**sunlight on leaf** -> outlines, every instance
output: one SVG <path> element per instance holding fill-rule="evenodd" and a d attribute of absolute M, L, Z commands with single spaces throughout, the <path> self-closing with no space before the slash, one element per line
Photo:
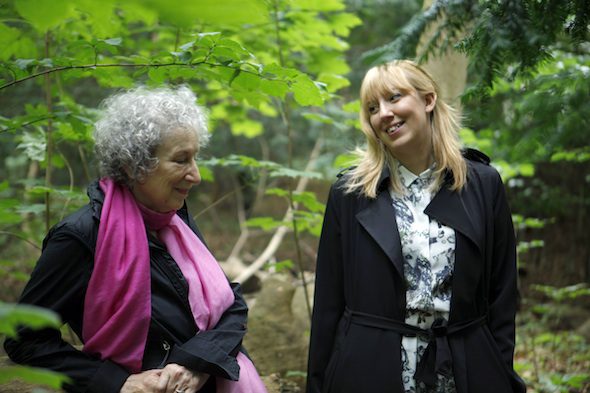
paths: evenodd
<path fill-rule="evenodd" d="M 17 325 L 25 325 L 33 329 L 37 329 L 49 327 L 58 328 L 62 325 L 59 316 L 50 310 L 35 306 L 20 304 L 13 304 L 0 302 L 0 334 L 5 334 L 11 337 L 15 337 Z"/>
<path fill-rule="evenodd" d="M 50 29 L 59 25 L 75 14 L 74 6 L 75 2 L 67 0 L 16 0 L 15 5 L 16 9 L 22 17 L 29 21 L 36 29 L 43 33 Z"/>

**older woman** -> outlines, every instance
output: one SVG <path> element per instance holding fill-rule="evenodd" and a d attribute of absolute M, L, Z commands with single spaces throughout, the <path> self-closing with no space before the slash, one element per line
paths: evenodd
<path fill-rule="evenodd" d="M 205 245 L 184 203 L 189 191 L 202 180 L 195 161 L 198 151 L 208 140 L 205 113 L 195 103 L 196 97 L 186 86 L 175 90 L 165 88 L 152 90 L 141 88 L 115 95 L 106 100 L 102 117 L 96 124 L 94 135 L 98 160 L 104 177 L 88 188 L 90 203 L 52 228 L 44 241 L 42 254 L 21 297 L 21 302 L 48 308 L 58 313 L 85 344 L 80 351 L 62 339 L 59 331 L 50 329 L 35 331 L 20 328 L 17 340 L 5 340 L 5 350 L 15 362 L 46 368 L 65 374 L 71 378 L 65 389 L 71 392 L 262 392 L 266 391 L 251 361 L 242 352 L 241 342 L 246 331 L 247 309 L 238 284 L 229 284 L 220 267 Z"/>
<path fill-rule="evenodd" d="M 330 191 L 319 247 L 308 372 L 307 393 L 347 393 L 370 392 L 407 393 L 492 393 L 525 392 L 525 387 L 513 368 L 517 290 L 515 237 L 501 178 L 483 154 L 472 150 L 461 150 L 457 134 L 460 126 L 457 114 L 441 97 L 436 83 L 424 69 L 411 61 L 395 61 L 368 70 L 362 84 L 360 122 L 368 144 L 360 153 L 357 166 L 342 174 Z"/>

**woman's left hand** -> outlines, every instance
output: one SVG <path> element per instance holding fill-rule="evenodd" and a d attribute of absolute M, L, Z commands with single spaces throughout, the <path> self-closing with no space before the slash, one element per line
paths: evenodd
<path fill-rule="evenodd" d="M 161 370 L 161 374 L 158 383 L 158 391 L 162 393 L 195 393 L 200 390 L 209 378 L 208 374 L 194 372 L 180 365 L 172 363 L 167 365 Z"/>

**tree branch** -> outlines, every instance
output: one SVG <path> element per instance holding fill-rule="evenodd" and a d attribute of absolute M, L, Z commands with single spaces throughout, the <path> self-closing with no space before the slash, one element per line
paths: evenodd
<path fill-rule="evenodd" d="M 182 63 L 174 62 L 158 64 L 154 63 L 120 63 L 98 64 L 77 65 L 63 66 L 52 68 L 18 79 L 12 81 L 0 86 L 0 90 L 4 89 L 31 79 L 57 72 L 72 70 L 77 70 L 118 67 L 127 68 L 156 67 L 194 67 L 200 65 L 207 65 L 213 67 L 223 67 L 233 69 L 239 68 L 240 72 L 251 74 L 269 80 L 276 80 L 276 78 L 271 78 L 249 70 L 238 67 L 234 67 L 225 64 L 213 63 L 206 61 L 198 61 L 200 62 L 188 63 Z M 284 83 L 290 84 L 289 80 Z"/>
<path fill-rule="evenodd" d="M 256 273 L 275 253 L 289 229 L 287 226 L 279 226 L 276 230 L 273 236 L 265 249 L 255 261 L 251 264 L 240 274 L 232 280 L 242 283 L 246 281 Z M 316 140 L 315 145 L 310 155 L 305 171 L 311 171 L 320 154 L 323 142 L 323 138 L 321 137 Z M 305 190 L 309 182 L 309 178 L 301 177 L 294 192 L 300 193 Z M 290 206 L 286 212 L 283 219 L 284 222 L 289 222 L 292 218 L 293 211 Z M 298 204 L 294 204 L 294 208 L 297 208 Z"/>

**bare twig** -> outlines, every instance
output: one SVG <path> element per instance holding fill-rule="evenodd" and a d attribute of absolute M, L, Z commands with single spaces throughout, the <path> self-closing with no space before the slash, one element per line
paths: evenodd
<path fill-rule="evenodd" d="M 235 193 L 236 197 L 237 213 L 239 224 L 241 232 L 239 237 L 231 251 L 227 259 L 228 263 L 234 263 L 239 260 L 238 256 L 246 243 L 249 236 L 249 232 L 248 228 L 246 224 L 246 213 L 244 207 L 244 203 L 242 189 L 239 185 L 234 175 L 233 181 L 236 192 Z"/>
<path fill-rule="evenodd" d="M 10 236 L 15 237 L 23 241 L 24 241 L 35 248 L 39 250 L 41 250 L 41 246 L 40 248 L 38 245 L 31 241 L 26 237 L 17 233 L 6 231 L 0 231 L 0 234 Z"/>
<path fill-rule="evenodd" d="M 253 263 L 248 266 L 245 270 L 234 279 L 235 281 L 243 283 L 251 277 L 273 256 L 280 245 L 285 235 L 290 229 L 286 226 L 281 226 L 276 229 L 274 234 L 264 250 Z M 320 154 L 323 142 L 323 138 L 318 138 L 312 151 L 307 165 L 304 171 L 309 171 L 312 169 Z M 309 178 L 301 177 L 294 192 L 299 193 L 305 190 L 309 182 Z M 286 222 L 291 221 L 293 212 L 292 207 L 289 207 L 286 212 L 283 219 Z M 295 203 L 295 208 L 298 206 Z"/>
<path fill-rule="evenodd" d="M 152 67 L 156 68 L 161 67 L 194 67 L 200 65 L 207 65 L 213 67 L 217 67 L 235 69 L 239 67 L 218 63 L 213 63 L 206 61 L 199 61 L 189 63 L 173 62 L 157 64 L 158 63 L 115 63 L 97 64 L 75 65 L 63 66 L 47 69 L 31 75 L 18 79 L 12 81 L 0 86 L 0 90 L 7 88 L 19 83 L 42 76 L 51 74 L 57 72 L 72 70 L 78 70 L 104 68 L 111 68 L 115 67 L 128 68 Z M 240 68 L 240 72 L 247 73 L 269 80 L 275 80 L 276 78 L 268 77 L 270 76 L 261 75 L 257 72 L 252 71 L 242 68 Z M 285 81 L 285 83 L 290 84 L 290 81 Z"/>

